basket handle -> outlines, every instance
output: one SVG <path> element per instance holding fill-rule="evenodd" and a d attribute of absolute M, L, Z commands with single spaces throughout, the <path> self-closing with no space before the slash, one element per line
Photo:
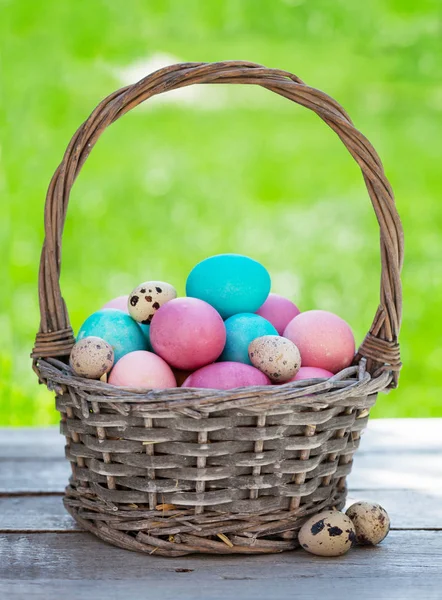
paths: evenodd
<path fill-rule="evenodd" d="M 374 374 L 387 370 L 392 372 L 392 387 L 396 386 L 401 365 L 398 340 L 401 318 L 402 300 L 400 274 L 403 260 L 403 230 L 395 205 L 392 189 L 384 173 L 382 164 L 375 150 L 365 137 L 354 127 L 349 117 L 340 105 L 324 93 L 306 85 L 296 76 L 288 72 L 264 67 L 255 63 L 233 61 L 214 63 L 185 63 L 173 65 L 154 72 L 137 83 L 118 90 L 103 100 L 76 132 L 68 146 L 63 158 L 50 183 L 45 203 L 45 238 L 41 256 L 39 276 L 39 298 L 41 321 L 32 355 L 35 365 L 38 358 L 68 356 L 75 340 L 60 287 L 61 248 L 63 228 L 72 186 L 90 152 L 100 136 L 107 127 L 127 112 L 152 96 L 189 85 L 206 83 L 259 85 L 313 111 L 335 131 L 360 167 L 380 227 L 381 271 L 380 303 L 369 331 L 358 351 L 357 358 L 366 357 L 368 371 Z"/>

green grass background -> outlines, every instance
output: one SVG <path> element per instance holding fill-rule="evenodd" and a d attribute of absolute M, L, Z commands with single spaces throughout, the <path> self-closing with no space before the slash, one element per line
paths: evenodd
<path fill-rule="evenodd" d="M 404 271 L 404 320 L 401 340 L 404 366 L 399 389 L 380 398 L 373 414 L 379 417 L 442 416 L 442 328 L 441 319 L 442 267 L 441 143 L 442 136 L 441 31 L 439 0 L 371 0 L 363 4 L 346 0 L 185 0 L 114 1 L 0 0 L 0 245 L 1 258 L 0 331 L 0 425 L 48 424 L 57 421 L 52 397 L 33 375 L 29 355 L 38 326 L 37 269 L 43 234 L 43 206 L 47 186 L 73 132 L 105 95 L 166 62 L 244 59 L 292 71 L 314 87 L 321 88 L 342 103 L 379 152 L 393 186 L 406 234 L 406 259 Z M 128 292 L 143 279 L 166 279 L 183 291 L 187 272 L 201 258 L 219 252 L 243 252 L 265 263 L 273 276 L 273 290 L 291 296 L 303 309 L 320 308 L 335 311 L 351 323 L 360 342 L 377 308 L 380 270 L 377 224 L 358 168 L 337 137 L 314 115 L 260 88 L 235 86 L 199 86 L 140 106 L 106 131 L 91 155 L 73 191 L 64 235 L 62 287 L 74 328 L 110 298 Z"/>

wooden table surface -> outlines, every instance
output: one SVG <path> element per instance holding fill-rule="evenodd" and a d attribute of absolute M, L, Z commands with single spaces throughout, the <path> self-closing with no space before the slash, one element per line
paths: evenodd
<path fill-rule="evenodd" d="M 61 495 L 69 476 L 70 466 L 64 458 L 64 439 L 56 429 L 0 429 L 0 599 L 111 599 L 214 600 L 238 597 L 242 600 L 272 600 L 293 598 L 334 600 L 339 598 L 372 599 L 442 599 L 442 419 L 371 420 L 356 456 L 352 474 L 349 480 L 350 501 L 371 500 L 381 503 L 391 515 L 392 529 L 387 539 L 377 548 L 354 548 L 344 557 L 330 559 L 312 556 L 300 550 L 269 556 L 193 556 L 173 559 L 132 553 L 111 546 L 80 530 L 62 507 Z"/>

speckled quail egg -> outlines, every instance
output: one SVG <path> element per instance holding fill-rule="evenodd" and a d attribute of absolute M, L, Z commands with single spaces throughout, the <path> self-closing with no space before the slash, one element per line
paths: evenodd
<path fill-rule="evenodd" d="M 315 555 L 331 557 L 345 554 L 351 547 L 355 540 L 355 528 L 350 518 L 341 512 L 332 510 L 327 510 L 316 515 L 307 520 L 301 528 L 299 535 L 299 541 L 301 546 L 308 552 Z"/>
<path fill-rule="evenodd" d="M 267 375 L 270 379 L 276 383 L 282 383 L 287 381 L 297 374 L 301 366 L 301 357 L 298 349 L 296 345 L 288 339 L 274 335 L 267 335 L 256 338 L 249 344 L 248 351 L 250 360 L 253 365 Z"/>
<path fill-rule="evenodd" d="M 140 323 L 146 324 L 150 324 L 155 312 L 163 305 L 167 302 L 177 297 L 177 293 L 174 287 L 170 284 L 160 281 L 149 281 L 139 285 L 133 290 L 128 299 L 128 311 L 133 319 Z"/>
<path fill-rule="evenodd" d="M 381 542 L 388 534 L 390 527 L 390 519 L 385 509 L 377 503 L 365 502 L 356 502 L 347 509 L 346 514 L 354 524 L 357 542 L 362 545 L 375 545 Z"/>
<path fill-rule="evenodd" d="M 92 379 L 98 379 L 110 371 L 114 363 L 114 352 L 112 346 L 100 337 L 92 336 L 82 338 L 72 347 L 70 358 L 70 365 L 74 372 L 81 377 Z"/>

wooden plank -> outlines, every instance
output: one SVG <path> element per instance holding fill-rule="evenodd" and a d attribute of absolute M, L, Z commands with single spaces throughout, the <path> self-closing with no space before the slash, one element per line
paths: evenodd
<path fill-rule="evenodd" d="M 440 496 L 431 492 L 395 490 L 390 491 L 382 490 L 365 490 L 360 492 L 353 492 L 349 494 L 348 505 L 361 500 L 377 502 L 386 508 L 390 516 L 393 529 L 437 529 L 442 530 L 442 504 Z M 60 496 L 20 496 L 0 498 L 0 531 L 41 531 L 74 531 L 79 529 L 71 517 L 65 510 Z"/>
<path fill-rule="evenodd" d="M 419 419 L 370 419 L 367 428 L 363 433 L 363 437 L 358 452 L 362 453 L 383 452 L 407 452 L 405 453 L 442 451 L 442 419 Z M 387 397 L 381 397 L 381 400 L 388 401 Z"/>
<path fill-rule="evenodd" d="M 430 490 L 437 491 L 442 495 L 442 453 L 388 453 L 384 454 L 380 453 L 366 454 L 357 452 L 355 456 L 353 469 L 348 481 L 351 490 L 378 489 L 405 489 L 425 491 Z M 63 492 L 71 473 L 69 461 L 62 459 L 6 459 L 0 460 L 0 493 L 33 493 L 37 492 L 50 493 Z"/>
<path fill-rule="evenodd" d="M 372 549 L 357 548 L 341 559 L 325 559 L 314 557 L 301 551 L 279 555 L 252 557 L 209 557 L 195 556 L 173 559 L 131 553 L 108 545 L 88 534 L 78 532 L 56 496 L 0 497 L 0 529 L 12 531 L 0 535 L 0 596 L 21 599 L 28 596 L 38 599 L 81 598 L 98 600 L 123 595 L 134 600 L 145 597 L 148 588 L 150 597 L 215 600 L 239 594 L 245 599 L 292 598 L 294 591 L 308 600 L 324 596 L 331 600 L 348 596 L 350 588 L 357 590 L 358 599 L 386 598 L 414 599 L 419 593 L 426 599 L 439 598 L 442 585 L 442 451 L 441 420 L 401 421 L 372 421 L 356 459 L 350 482 L 352 490 L 349 501 L 372 500 L 383 504 L 392 517 L 394 530 L 380 547 Z M 63 458 L 64 438 L 55 430 L 0 430 L 0 493 L 62 492 L 69 476 L 70 466 Z M 413 528 L 427 531 L 409 531 Z"/>
<path fill-rule="evenodd" d="M 408 453 L 442 451 L 442 419 L 371 419 L 363 436 L 359 453 L 366 453 L 391 451 Z M 44 428 L 0 428 L 0 458 L 31 458 L 37 455 L 42 458 L 59 458 L 64 456 L 64 450 L 65 438 L 59 434 L 59 426 Z"/>
<path fill-rule="evenodd" d="M 21 460 L 11 459 L 0 460 L 0 494 L 35 493 L 46 493 L 63 492 L 68 482 L 71 471 L 70 463 L 64 459 L 52 459 L 25 459 Z"/>
<path fill-rule="evenodd" d="M 348 479 L 349 490 L 378 489 L 389 489 L 430 490 L 442 496 L 442 453 L 396 453 L 392 452 L 367 454 L 356 452 L 352 471 Z"/>
<path fill-rule="evenodd" d="M 0 459 L 5 458 L 31 458 L 37 456 L 41 458 L 60 458 L 64 456 L 65 437 L 59 434 L 59 426 L 54 427 L 36 428 L 0 428 Z"/>
<path fill-rule="evenodd" d="M 63 505 L 61 496 L 18 496 L 14 497 L 0 497 L 0 531 L 56 531 L 60 532 L 80 530 Z"/>
<path fill-rule="evenodd" d="M 151 598 L 165 600 L 225 600 L 229 598 L 241 598 L 241 600 L 292 600 L 293 598 L 339 600 L 352 597 L 352 589 L 356 591 L 358 600 L 415 600 L 420 597 L 429 600 L 440 600 L 441 576 L 423 577 L 418 578 L 411 576 L 400 577 L 392 576 L 375 578 L 366 574 L 350 581 L 343 576 L 335 578 L 334 569 L 328 569 L 330 580 L 302 576 L 270 579 L 255 578 L 240 575 L 236 577 L 222 576 L 215 580 L 199 580 L 195 572 L 174 574 L 160 580 L 152 581 L 137 574 L 135 579 L 129 581 L 79 580 L 48 580 L 29 581 L 5 580 L 0 583 L 0 597 L 10 600 L 23 600 L 28 597 L 37 600 L 111 600 L 125 598 L 132 600 L 144 600 Z M 367 564 L 364 570 L 369 571 Z"/>
<path fill-rule="evenodd" d="M 175 600 L 178 596 L 184 600 L 200 598 L 207 600 L 219 600 L 238 595 L 244 600 L 251 599 L 260 600 L 293 598 L 293 594 L 310 599 L 325 597 L 329 600 L 347 597 L 351 589 L 357 590 L 358 599 L 386 598 L 415 599 L 419 592 L 426 598 L 436 598 L 442 584 L 442 532 L 393 532 L 378 548 L 356 548 L 340 559 L 314 557 L 302 551 L 267 556 L 213 557 L 195 556 L 173 559 L 128 552 L 108 545 L 86 534 L 8 534 L 0 536 L 0 597 L 17 598 L 32 597 L 48 600 L 62 597 L 67 600 L 82 598 L 106 599 L 123 596 L 134 600 L 147 597 Z"/>

